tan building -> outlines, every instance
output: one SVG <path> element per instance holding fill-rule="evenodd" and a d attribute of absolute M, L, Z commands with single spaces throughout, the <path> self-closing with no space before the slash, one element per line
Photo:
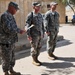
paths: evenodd
<path fill-rule="evenodd" d="M 17 24 L 20 28 L 24 29 L 25 21 L 27 14 L 32 11 L 32 2 L 35 1 L 39 1 L 42 5 L 42 10 L 41 8 L 42 13 L 45 13 L 47 10 L 47 4 L 48 4 L 52 1 L 54 0 L 0 0 L 0 16 L 5 10 L 6 12 L 7 6 L 8 8 L 8 3 L 11 1 L 17 2 L 19 4 L 20 10 L 21 11 L 17 12 L 17 14 L 15 16 L 17 23 Z M 60 23 L 65 23 L 65 5 L 61 3 L 59 3 L 57 10 L 59 12 L 60 16 Z"/>

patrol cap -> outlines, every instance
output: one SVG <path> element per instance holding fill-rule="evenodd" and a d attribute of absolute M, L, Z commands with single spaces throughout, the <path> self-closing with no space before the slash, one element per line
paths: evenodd
<path fill-rule="evenodd" d="M 52 2 L 51 1 L 50 6 L 54 5 L 58 5 L 58 3 L 56 2 Z"/>
<path fill-rule="evenodd" d="M 38 2 L 33 2 L 32 5 L 35 6 L 40 6 L 42 5 Z"/>
<path fill-rule="evenodd" d="M 19 10 L 19 8 L 18 4 L 14 2 L 10 2 L 8 6 L 12 6 L 16 9 Z"/>

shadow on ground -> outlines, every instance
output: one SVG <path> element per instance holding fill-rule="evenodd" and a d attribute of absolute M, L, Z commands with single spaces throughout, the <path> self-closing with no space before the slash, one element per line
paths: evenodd
<path fill-rule="evenodd" d="M 15 56 L 16 60 L 18 60 L 22 58 L 24 58 L 30 56 L 30 50 L 29 52 L 23 53 L 20 54 Z"/>
<path fill-rule="evenodd" d="M 55 63 L 43 62 L 43 66 L 47 67 L 46 68 L 52 69 L 56 69 L 60 68 L 59 69 L 61 68 L 66 69 L 64 68 L 75 67 L 75 65 L 71 64 L 73 63 L 67 62 L 55 62 Z"/>
<path fill-rule="evenodd" d="M 57 44 L 56 48 L 57 47 L 61 47 L 72 44 L 74 43 L 69 40 L 65 39 L 61 40 L 63 41 L 58 41 Z"/>
<path fill-rule="evenodd" d="M 74 75 L 75 69 L 65 68 L 67 69 L 61 69 L 51 70 L 47 70 L 43 71 L 43 73 L 41 75 Z M 72 74 L 72 73 L 73 73 L 74 74 Z"/>
<path fill-rule="evenodd" d="M 43 62 L 43 66 L 49 69 L 47 70 L 43 70 L 43 71 L 41 75 L 64 75 L 62 74 L 67 75 L 68 75 L 74 72 L 75 72 L 75 69 L 71 69 L 74 68 L 75 68 L 75 65 L 71 64 L 73 63 L 65 62 L 57 62 L 53 63 Z"/>
<path fill-rule="evenodd" d="M 73 57 L 59 57 L 58 61 L 59 60 L 70 62 L 75 62 L 75 58 Z"/>

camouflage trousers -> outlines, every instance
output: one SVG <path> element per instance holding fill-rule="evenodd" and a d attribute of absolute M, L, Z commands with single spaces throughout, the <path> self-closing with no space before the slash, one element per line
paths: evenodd
<path fill-rule="evenodd" d="M 59 33 L 55 32 L 50 32 L 50 34 L 47 38 L 47 48 L 48 54 L 53 53 L 55 49 L 57 40 L 57 34 Z"/>
<path fill-rule="evenodd" d="M 38 56 L 40 52 L 41 46 L 41 36 L 35 36 L 37 37 L 32 37 L 32 41 L 30 42 L 31 46 L 31 55 L 34 56 Z"/>
<path fill-rule="evenodd" d="M 1 45 L 1 49 L 2 61 L 2 68 L 4 72 L 8 71 L 9 70 L 13 67 L 14 67 L 15 63 L 15 59 L 14 54 L 15 45 L 13 44 L 11 45 L 7 44 L 3 44 L 5 45 Z"/>

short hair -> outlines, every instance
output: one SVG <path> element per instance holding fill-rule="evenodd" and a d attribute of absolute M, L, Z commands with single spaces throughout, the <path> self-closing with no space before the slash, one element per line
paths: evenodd
<path fill-rule="evenodd" d="M 50 8 L 50 4 L 47 4 L 47 8 Z"/>

